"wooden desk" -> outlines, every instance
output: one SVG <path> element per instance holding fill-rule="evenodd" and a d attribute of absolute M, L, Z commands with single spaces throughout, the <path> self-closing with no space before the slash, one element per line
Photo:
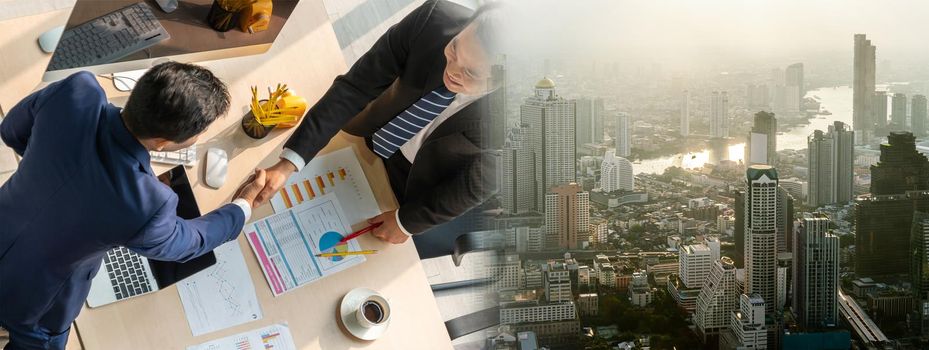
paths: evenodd
<path fill-rule="evenodd" d="M 298 349 L 451 349 L 450 341 L 412 242 L 396 246 L 384 244 L 371 237 L 362 237 L 360 243 L 366 249 L 381 249 L 380 253 L 369 257 L 365 263 L 275 298 L 272 294 L 254 256 L 244 238 L 239 240 L 264 316 L 262 320 L 197 337 L 192 337 L 176 288 L 172 286 L 156 293 L 94 309 L 85 308 L 77 320 L 76 329 L 85 349 L 178 349 L 275 323 L 288 322 Z M 201 210 L 205 212 L 227 203 L 238 186 L 258 166 L 269 166 L 276 161 L 282 145 L 292 131 L 276 131 L 263 140 L 253 140 L 242 133 L 239 123 L 250 98 L 249 85 L 262 87 L 285 82 L 299 94 L 314 102 L 326 91 L 335 76 L 347 69 L 321 0 L 301 0 L 276 42 L 267 54 L 200 63 L 208 67 L 228 84 L 232 97 L 232 109 L 228 115 L 214 123 L 198 143 L 201 151 L 211 147 L 222 147 L 229 155 L 229 171 L 226 184 L 218 191 L 202 185 L 204 169 L 200 166 L 187 170 Z M 383 338 L 373 342 L 356 341 L 344 334 L 337 325 L 336 308 L 342 296 L 354 287 L 367 287 L 379 291 L 391 301 L 393 312 L 390 328 Z M 29 33 L 43 31 L 49 23 L 66 21 L 67 12 L 24 17 L 18 39 L 6 37 L 14 27 L 0 22 L 0 31 L 4 37 L 0 42 L 0 65 L 5 64 L 8 54 L 3 45 L 25 48 L 24 40 L 37 51 Z M 381 209 L 388 210 L 397 206 L 387 182 L 383 165 L 370 151 L 362 146 L 355 148 Z M 44 57 L 44 62 L 28 61 L 29 69 L 15 74 L 17 82 L 3 81 L 3 86 L 20 86 L 13 90 L 2 90 L 1 102 L 6 109 L 38 85 L 48 57 L 29 52 L 23 56 Z M 340 133 L 323 152 L 331 151 L 361 140 Z M 111 98 L 126 94 L 113 90 L 111 81 L 100 79 Z M 8 66 L 0 66 L 0 79 L 4 80 L 18 70 Z M 269 205 L 255 209 L 253 219 L 271 214 Z M 155 172 L 165 171 L 169 167 L 155 166 Z M 36 29 L 29 23 L 40 23 Z"/>

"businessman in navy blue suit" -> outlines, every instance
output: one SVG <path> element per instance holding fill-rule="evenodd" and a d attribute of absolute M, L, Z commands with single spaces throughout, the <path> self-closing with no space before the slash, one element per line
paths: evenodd
<path fill-rule="evenodd" d="M 208 70 L 194 65 L 169 62 L 154 67 L 141 78 L 123 110 L 110 104 L 94 75 L 86 72 L 78 73 L 34 93 L 13 107 L 0 125 L 0 138 L 23 158 L 18 170 L 0 190 L 0 326 L 10 332 L 10 342 L 5 349 L 64 349 L 72 320 L 77 317 L 106 251 L 121 245 L 151 259 L 183 262 L 205 254 L 221 244 L 236 238 L 249 216 L 255 198 L 265 182 L 265 174 L 259 170 L 252 182 L 242 185 L 233 202 L 196 219 L 184 220 L 176 217 L 177 195 L 157 179 L 150 166 L 149 150 L 177 150 L 193 144 L 209 125 L 229 109 L 229 97 L 225 85 Z"/>

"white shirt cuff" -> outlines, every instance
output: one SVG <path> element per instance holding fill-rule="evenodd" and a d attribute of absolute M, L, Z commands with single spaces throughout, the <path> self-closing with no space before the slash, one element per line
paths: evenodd
<path fill-rule="evenodd" d="M 293 164 L 296 168 L 296 171 L 299 173 L 306 164 L 305 160 L 299 154 L 292 150 L 287 148 L 284 148 L 280 156 L 280 158 L 287 160 Z"/>
<path fill-rule="evenodd" d="M 412 236 L 412 233 L 408 232 L 403 226 L 400 222 L 399 213 L 399 209 L 395 211 L 395 217 L 397 224 L 397 225 L 401 230 L 403 232 L 408 236 Z"/>
<path fill-rule="evenodd" d="M 239 198 L 234 200 L 231 203 L 236 205 L 239 206 L 242 210 L 244 214 L 244 219 L 243 226 L 248 222 L 251 216 L 252 210 L 251 205 L 245 199 Z"/>

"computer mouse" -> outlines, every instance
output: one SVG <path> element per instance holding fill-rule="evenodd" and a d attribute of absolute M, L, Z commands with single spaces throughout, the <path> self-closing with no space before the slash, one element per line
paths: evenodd
<path fill-rule="evenodd" d="M 210 148 L 207 153 L 206 158 L 205 181 L 207 185 L 216 189 L 222 187 L 226 180 L 228 167 L 228 161 L 227 154 L 224 150 L 217 148 Z"/>
<path fill-rule="evenodd" d="M 57 26 L 41 34 L 38 38 L 38 44 L 42 51 L 46 53 L 53 53 L 63 33 L 65 26 Z"/>
<path fill-rule="evenodd" d="M 178 5 L 178 0 L 156 0 L 156 2 L 163 11 L 167 13 L 170 13 L 177 9 Z"/>

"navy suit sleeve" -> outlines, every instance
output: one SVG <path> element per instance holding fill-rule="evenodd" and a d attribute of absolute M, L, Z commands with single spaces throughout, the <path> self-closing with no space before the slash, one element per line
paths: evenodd
<path fill-rule="evenodd" d="M 374 44 L 344 75 L 338 76 L 323 97 L 311 108 L 299 127 L 284 146 L 296 152 L 306 161 L 311 160 L 346 123 L 362 111 L 364 107 L 390 86 L 400 75 L 406 64 L 410 51 L 436 5 L 436 1 L 428 1 L 409 14 L 380 37 Z"/>
<path fill-rule="evenodd" d="M 95 86 L 99 89 L 94 76 L 87 72 L 79 72 L 31 94 L 12 107 L 3 119 L 0 129 L 0 139 L 20 156 L 24 154 L 34 126 L 37 112 L 50 97 L 66 86 L 73 88 L 87 88 Z"/>
<path fill-rule="evenodd" d="M 245 218 L 241 208 L 234 204 L 228 204 L 201 217 L 190 220 L 185 220 L 176 216 L 177 196 L 172 196 L 136 237 L 129 241 L 125 246 L 131 250 L 149 258 L 157 260 L 185 262 L 211 251 L 220 245 L 236 238 L 243 228 Z"/>

